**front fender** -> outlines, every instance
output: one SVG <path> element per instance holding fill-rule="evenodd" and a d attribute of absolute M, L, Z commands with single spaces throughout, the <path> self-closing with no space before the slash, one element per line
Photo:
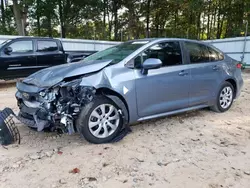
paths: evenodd
<path fill-rule="evenodd" d="M 135 86 L 135 80 L 134 71 L 131 69 L 126 68 L 122 67 L 117 68 L 112 66 L 110 66 L 95 74 L 85 77 L 83 77 L 81 82 L 80 85 L 85 86 L 91 86 L 95 88 L 96 90 L 104 88 L 106 88 L 113 91 L 121 96 L 126 101 L 128 109 L 129 117 L 129 123 L 133 123 L 133 122 L 137 121 L 138 117 L 137 110 L 136 91 Z"/>

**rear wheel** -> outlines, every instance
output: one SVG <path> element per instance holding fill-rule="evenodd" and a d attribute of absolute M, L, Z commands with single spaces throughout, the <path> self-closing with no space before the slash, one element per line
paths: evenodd
<path fill-rule="evenodd" d="M 80 134 L 85 137 L 86 140 L 92 143 L 98 144 L 105 143 L 112 141 L 119 133 L 123 125 L 122 118 L 122 117 L 118 110 L 119 110 L 118 106 L 111 100 L 110 99 L 103 96 L 96 98 L 84 107 L 79 115 L 77 122 L 77 127 Z"/>
<path fill-rule="evenodd" d="M 217 93 L 216 105 L 214 105 L 211 109 L 216 112 L 224 112 L 228 110 L 229 110 L 233 103 L 234 97 L 234 92 L 235 90 L 231 83 L 227 82 L 225 82 L 221 87 L 218 94 Z"/>

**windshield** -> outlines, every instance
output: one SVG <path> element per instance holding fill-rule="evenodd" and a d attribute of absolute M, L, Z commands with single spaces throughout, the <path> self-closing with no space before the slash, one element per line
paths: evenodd
<path fill-rule="evenodd" d="M 94 60 L 113 60 L 111 64 L 115 64 L 121 61 L 128 56 L 133 53 L 133 52 L 149 42 L 150 41 L 130 41 L 121 44 L 104 50 L 96 53 L 84 59 L 83 62 Z"/>

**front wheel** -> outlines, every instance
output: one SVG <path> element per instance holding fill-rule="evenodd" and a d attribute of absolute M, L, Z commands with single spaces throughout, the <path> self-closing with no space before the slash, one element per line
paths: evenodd
<path fill-rule="evenodd" d="M 225 82 L 221 87 L 218 94 L 217 93 L 216 105 L 214 105 L 211 109 L 216 112 L 224 112 L 228 110 L 229 110 L 233 103 L 234 97 L 234 88 L 231 83 L 227 82 Z"/>
<path fill-rule="evenodd" d="M 111 100 L 110 99 L 103 96 L 102 96 L 94 98 L 90 103 L 89 103 L 85 106 L 84 107 L 79 115 L 77 122 L 77 127 L 80 134 L 85 137 L 86 140 L 92 143 L 98 144 L 105 143 L 112 141 L 119 133 L 123 125 L 122 117 L 116 104 Z"/>

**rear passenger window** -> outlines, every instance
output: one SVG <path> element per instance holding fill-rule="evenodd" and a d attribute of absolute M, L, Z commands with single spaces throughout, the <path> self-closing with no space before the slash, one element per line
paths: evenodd
<path fill-rule="evenodd" d="M 220 61 L 224 59 L 223 53 L 222 55 L 220 52 L 219 52 L 210 47 L 208 47 L 209 54 L 210 60 L 211 62 L 216 61 Z"/>
<path fill-rule="evenodd" d="M 156 58 L 161 60 L 162 62 L 162 66 L 171 66 L 178 65 L 182 64 L 182 55 L 180 46 L 179 42 L 174 42 L 176 41 L 172 42 L 165 42 L 157 44 L 142 52 L 141 56 L 137 56 L 139 57 L 135 58 L 134 63 L 136 68 L 140 68 L 142 63 L 147 59 L 150 58 Z"/>
<path fill-rule="evenodd" d="M 209 62 L 209 54 L 207 46 L 201 44 L 188 42 L 185 42 L 185 46 L 189 53 L 190 57 L 190 63 L 194 64 L 196 63 L 200 63 Z"/>
<path fill-rule="evenodd" d="M 58 49 L 57 43 L 54 41 L 38 41 L 38 51 L 41 52 L 50 52 L 57 51 Z"/>

